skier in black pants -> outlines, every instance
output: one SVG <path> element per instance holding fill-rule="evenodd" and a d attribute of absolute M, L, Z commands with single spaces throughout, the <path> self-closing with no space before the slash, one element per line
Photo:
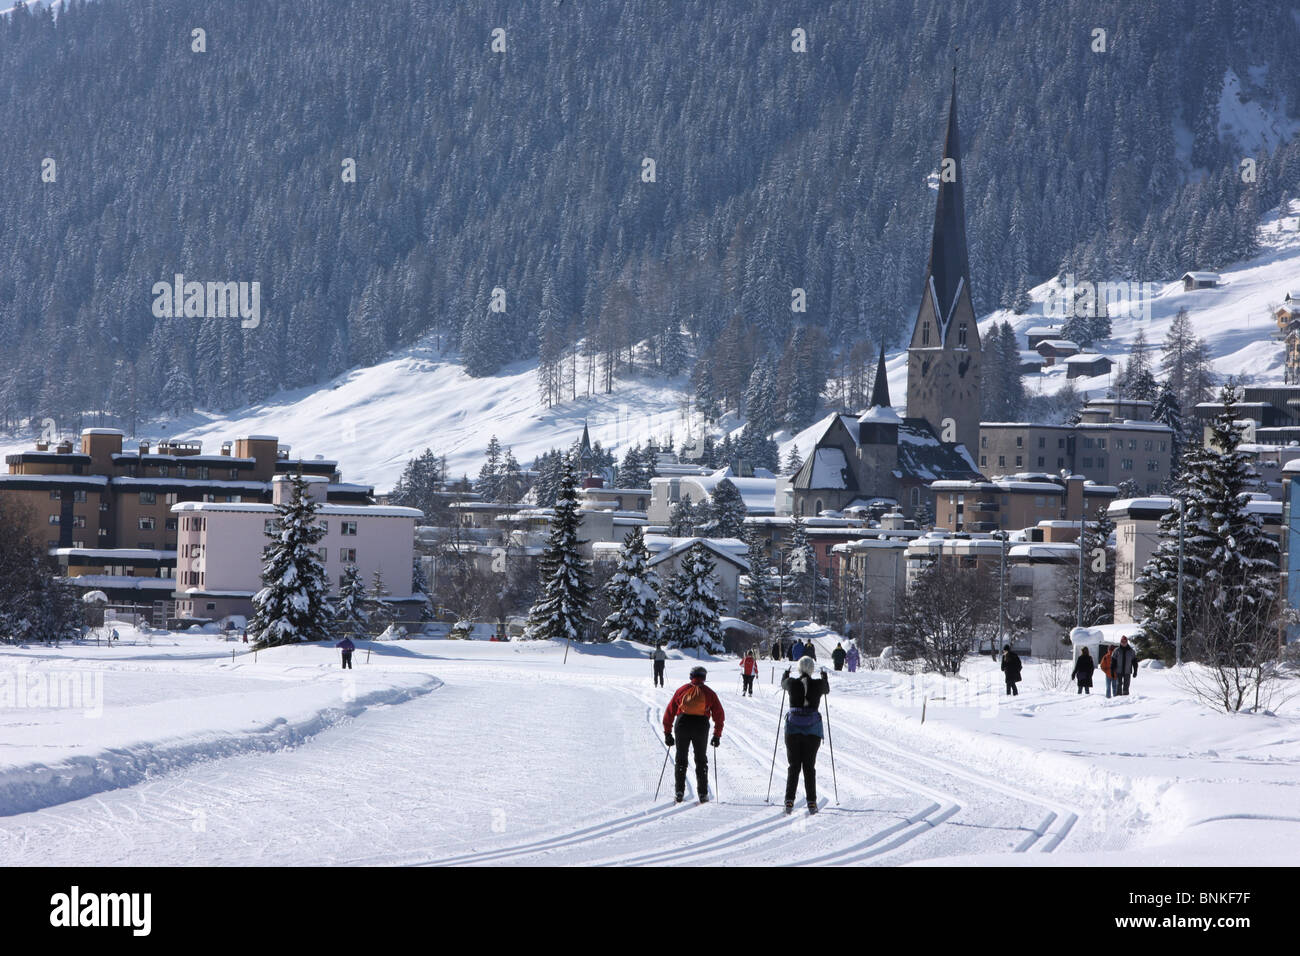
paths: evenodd
<path fill-rule="evenodd" d="M 352 657 L 355 647 L 353 641 L 346 637 L 335 645 L 341 650 L 342 658 L 342 669 L 352 669 Z"/>
<path fill-rule="evenodd" d="M 694 750 L 697 781 L 697 792 L 700 804 L 708 802 L 708 775 L 707 746 L 710 716 L 713 721 L 712 747 L 720 744 L 724 720 L 723 708 L 716 694 L 704 684 L 707 673 L 705 667 L 696 665 L 690 672 L 690 682 L 677 690 L 666 708 L 663 719 L 666 746 L 676 746 L 675 779 L 675 799 L 680 803 L 684 798 L 686 775 L 690 749 Z"/>
<path fill-rule="evenodd" d="M 662 642 L 657 642 L 655 649 L 652 653 L 654 686 L 664 686 L 664 671 L 666 659 L 666 653 L 663 649 Z"/>
<path fill-rule="evenodd" d="M 822 721 L 819 708 L 821 697 L 829 692 L 829 682 L 824 667 L 820 679 L 814 679 L 815 661 L 812 657 L 804 656 L 798 662 L 799 677 L 791 678 L 789 668 L 783 674 L 782 687 L 789 695 L 790 707 L 786 717 L 785 739 L 788 762 L 787 784 L 785 795 L 785 811 L 788 815 L 793 810 L 795 791 L 802 771 L 809 814 L 817 812 L 815 761 L 823 736 Z"/>

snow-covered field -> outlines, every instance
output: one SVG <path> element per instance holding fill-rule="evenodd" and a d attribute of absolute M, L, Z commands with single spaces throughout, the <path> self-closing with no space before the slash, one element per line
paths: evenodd
<path fill-rule="evenodd" d="M 973 658 L 963 680 L 914 679 L 888 671 L 831 674 L 830 721 L 836 767 L 824 746 L 817 764 L 822 813 L 781 814 L 782 752 L 768 805 L 766 795 L 780 705 L 779 666 L 763 661 L 755 698 L 741 699 L 736 659 L 707 662 L 727 713 L 712 804 L 696 804 L 689 773 L 687 803 L 673 804 L 670 767 L 658 800 L 653 797 L 664 755 L 660 718 L 667 699 L 694 661 L 677 655 L 668 665 L 668 688 L 653 688 L 644 649 L 624 644 L 570 649 L 560 645 L 418 640 L 363 645 L 353 672 L 342 671 L 332 647 L 298 646 L 251 654 L 212 635 L 128 635 L 119 646 L 6 649 L 0 656 L 0 865 L 173 864 L 902 864 L 907 863 L 1290 864 L 1300 850 L 1300 708 L 1289 704 L 1274 715 L 1218 715 L 1181 696 L 1166 671 L 1143 669 L 1128 699 L 1045 689 L 1049 664 L 1030 663 L 1020 697 L 1005 699 L 995 663 Z M 82 697 L 52 708 L 60 678 L 81 680 Z"/>

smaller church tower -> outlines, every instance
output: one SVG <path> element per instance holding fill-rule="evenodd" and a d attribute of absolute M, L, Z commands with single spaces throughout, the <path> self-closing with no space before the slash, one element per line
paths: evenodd
<path fill-rule="evenodd" d="M 957 118 L 955 67 L 930 253 L 920 307 L 908 351 L 907 417 L 924 419 L 937 437 L 945 443 L 963 443 L 970 455 L 977 453 L 980 417 L 981 344 L 972 302 L 964 216 L 964 196 Z"/>
<path fill-rule="evenodd" d="M 877 371 L 873 385 L 870 407 L 858 418 L 857 468 L 859 485 L 863 490 L 880 497 L 895 497 L 895 471 L 898 466 L 898 436 L 901 420 L 892 407 L 889 394 L 883 343 L 880 348 Z"/>

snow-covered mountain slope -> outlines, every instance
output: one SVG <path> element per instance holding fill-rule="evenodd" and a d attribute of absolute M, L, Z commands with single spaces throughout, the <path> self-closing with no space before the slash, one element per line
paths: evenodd
<path fill-rule="evenodd" d="M 649 438 L 681 440 L 702 431 L 698 416 L 687 412 L 686 379 L 634 378 L 617 381 L 613 393 L 582 396 L 546 410 L 539 401 L 534 361 L 517 362 L 493 378 L 470 378 L 451 356 L 423 345 L 404 350 L 383 363 L 343 374 L 323 387 L 281 393 L 267 402 L 222 415 L 202 413 L 141 425 L 138 437 L 198 439 L 214 450 L 222 441 L 246 434 L 275 434 L 298 454 L 338 459 L 347 480 L 371 483 L 380 491 L 390 490 L 408 459 L 427 448 L 446 455 L 453 474 L 477 474 L 488 439 L 494 434 L 526 465 L 539 453 L 570 444 L 588 423 L 592 439 L 618 451 Z M 1283 380 L 1282 353 L 1270 312 L 1300 280 L 1300 205 L 1299 201 L 1283 214 L 1275 210 L 1261 225 L 1262 254 L 1223 272 L 1220 288 L 1186 292 L 1178 278 L 1150 288 L 1149 317 L 1139 307 L 1124 315 L 1124 302 L 1111 305 L 1112 337 L 1094 350 L 1125 363 L 1130 344 L 1140 329 L 1152 349 L 1158 349 L 1177 310 L 1187 307 L 1196 334 L 1207 339 L 1217 373 L 1259 383 Z M 1000 310 L 980 320 L 982 334 L 995 322 L 1009 321 L 1021 337 L 1029 328 L 1060 321 L 1044 313 L 1050 296 L 1061 289 L 1055 279 L 1032 290 L 1033 307 L 1022 316 Z M 890 393 L 900 413 L 905 409 L 907 352 L 902 347 L 887 356 Z M 1067 381 L 1063 365 L 1025 378 L 1028 394 L 1053 393 Z M 824 425 L 819 423 L 795 436 L 776 434 L 783 457 L 794 443 L 805 457 Z M 1104 395 L 1114 376 L 1074 379 L 1077 388 L 1091 396 Z M 31 447 L 32 434 L 0 439 L 0 453 Z M 728 419 L 722 427 L 730 431 L 740 423 Z"/>

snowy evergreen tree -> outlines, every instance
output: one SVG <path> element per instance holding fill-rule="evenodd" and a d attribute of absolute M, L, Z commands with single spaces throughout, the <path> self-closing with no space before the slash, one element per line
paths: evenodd
<path fill-rule="evenodd" d="M 248 626 L 249 636 L 264 646 L 329 639 L 331 632 L 331 609 L 328 597 L 329 581 L 316 547 L 326 532 L 316 517 L 319 506 L 307 493 L 307 484 L 299 473 L 291 478 L 292 497 L 288 503 L 274 506 L 279 518 L 268 535 L 272 541 L 263 551 L 262 589 L 253 596 L 254 615 Z"/>
<path fill-rule="evenodd" d="M 339 629 L 346 634 L 357 634 L 366 632 L 369 622 L 369 614 L 365 604 L 366 593 L 364 582 L 356 565 L 347 565 L 344 570 L 338 596 L 333 605 L 333 615 Z"/>
<path fill-rule="evenodd" d="M 700 510 L 694 506 L 688 494 L 671 506 L 669 511 L 668 532 L 671 537 L 690 537 L 696 535 L 697 524 L 701 521 Z"/>
<path fill-rule="evenodd" d="M 913 518 L 918 529 L 927 530 L 933 528 L 934 522 L 934 516 L 930 508 L 927 500 L 923 497 L 914 510 L 913 514 Z"/>
<path fill-rule="evenodd" d="M 377 569 L 372 577 L 371 584 L 367 592 L 365 602 L 365 608 L 373 629 L 381 633 L 395 622 L 396 614 L 392 603 L 389 599 L 391 591 L 384 582 L 382 569 Z"/>
<path fill-rule="evenodd" d="M 700 533 L 713 537 L 739 538 L 742 534 L 747 513 L 747 508 L 739 491 L 734 483 L 728 478 L 723 478 L 715 486 L 710 500 L 705 506 L 707 517 L 705 521 L 700 527 Z"/>
<path fill-rule="evenodd" d="M 1183 632 L 1187 639 L 1211 610 L 1225 622 L 1254 620 L 1275 598 L 1278 581 L 1278 544 L 1264 532 L 1260 515 L 1248 512 L 1249 487 L 1258 478 L 1248 455 L 1239 450 L 1244 427 L 1236 423 L 1239 393 L 1231 386 L 1222 389 L 1220 400 L 1223 408 L 1212 423 L 1209 443 L 1190 443 L 1183 457 L 1175 492 L 1185 506 L 1183 597 Z M 1172 662 L 1175 644 L 1179 514 L 1173 509 L 1160 519 L 1160 542 L 1136 581 L 1142 587 L 1142 648 L 1148 653 Z"/>
<path fill-rule="evenodd" d="M 582 541 L 578 537 L 580 518 L 576 493 L 577 481 L 575 464 L 571 456 L 564 461 L 548 542 L 540 561 L 541 593 L 530 609 L 524 639 L 553 640 L 583 640 L 592 622 L 589 612 L 592 598 L 590 579 L 591 571 L 581 552 Z"/>
<path fill-rule="evenodd" d="M 795 474 L 803 465 L 803 460 L 796 445 L 791 445 L 790 449 L 787 455 L 782 473 L 787 476 Z"/>
<path fill-rule="evenodd" d="M 1164 343 L 1164 351 L 1161 362 L 1161 371 L 1177 399 L 1180 409 L 1189 410 L 1208 397 L 1212 381 L 1209 350 L 1205 341 L 1195 335 L 1187 309 L 1182 307 L 1172 321 Z"/>
<path fill-rule="evenodd" d="M 686 552 L 678 572 L 671 580 L 666 601 L 661 610 L 659 625 L 660 635 L 670 647 L 688 649 L 695 648 L 711 654 L 723 652 L 720 618 L 721 603 L 713 574 L 715 565 L 703 543 L 697 542 Z"/>
<path fill-rule="evenodd" d="M 475 490 L 482 495 L 482 501 L 496 502 L 501 500 L 504 461 L 502 445 L 494 434 L 490 439 L 485 454 L 485 459 L 475 483 Z"/>
<path fill-rule="evenodd" d="M 764 630 L 767 642 L 778 636 L 784 636 L 786 631 L 779 606 L 779 594 L 774 583 L 765 549 L 759 536 L 751 531 L 744 536 L 748 545 L 747 562 L 750 568 L 740 581 L 740 594 L 741 598 L 740 615 L 742 619 Z"/>
<path fill-rule="evenodd" d="M 605 588 L 611 611 L 602 624 L 602 634 L 606 640 L 622 639 L 645 644 L 653 644 L 658 634 L 658 617 L 659 583 L 657 574 L 649 567 L 650 555 L 645 545 L 643 530 L 638 526 L 626 537 L 620 552 L 619 565 Z"/>
<path fill-rule="evenodd" d="M 1171 478 L 1176 479 L 1181 466 L 1182 448 L 1184 441 L 1181 406 L 1174 390 L 1167 381 L 1161 388 L 1156 398 L 1152 416 L 1154 421 L 1164 424 L 1172 430 L 1170 452 L 1173 465 Z"/>

